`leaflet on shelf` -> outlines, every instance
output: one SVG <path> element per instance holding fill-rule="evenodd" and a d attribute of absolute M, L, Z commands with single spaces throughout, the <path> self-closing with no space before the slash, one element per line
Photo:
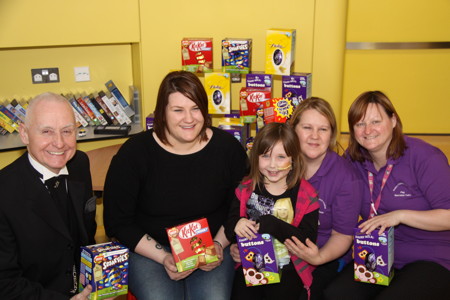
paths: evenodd
<path fill-rule="evenodd" d="M 92 102 L 90 97 L 88 96 L 84 96 L 83 99 L 94 114 L 98 121 L 99 121 L 100 125 L 107 125 L 108 123 L 103 116 L 98 110 Z"/>
<path fill-rule="evenodd" d="M 16 100 L 15 99 L 10 103 L 6 104 L 6 108 L 12 113 L 13 113 L 18 120 L 20 120 L 21 123 L 24 123 L 25 121 L 25 114 L 15 106 L 19 106 Z M 17 105 L 13 105 L 13 101 L 15 104 Z"/>
<path fill-rule="evenodd" d="M 94 121 L 93 121 L 87 113 L 81 106 L 78 102 L 73 95 L 70 94 L 65 96 L 67 98 L 69 102 L 75 109 L 86 121 L 90 125 L 95 125 Z"/>
<path fill-rule="evenodd" d="M 127 124 L 131 124 L 131 120 L 126 114 L 115 97 L 106 95 L 106 93 L 100 90 L 99 95 L 105 103 L 115 116 L 120 124 L 120 125 Z"/>
<path fill-rule="evenodd" d="M 111 122 L 110 124 L 114 125 L 118 125 L 119 123 L 116 118 L 108 107 L 98 93 L 96 96 L 95 94 L 95 100 L 100 106 L 106 114 L 108 117 L 108 124 L 110 120 Z"/>
<path fill-rule="evenodd" d="M 114 98 L 115 97 L 124 111 L 128 118 L 132 117 L 135 113 L 129 105 L 120 91 L 111 79 L 109 81 L 105 83 L 105 85 Z"/>
<path fill-rule="evenodd" d="M 78 96 L 76 96 L 76 100 L 83 109 L 89 116 L 92 120 L 95 126 L 96 125 L 100 125 L 100 123 L 99 121 L 92 110 L 89 107 L 83 98 L 82 94 Z"/>

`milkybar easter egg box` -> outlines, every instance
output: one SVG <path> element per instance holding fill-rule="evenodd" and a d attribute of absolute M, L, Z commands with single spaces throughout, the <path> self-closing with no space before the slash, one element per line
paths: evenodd
<path fill-rule="evenodd" d="M 209 114 L 229 114 L 231 105 L 231 82 L 229 73 L 217 72 L 207 73 L 205 75 L 204 87 L 208 97 L 208 110 Z"/>
<path fill-rule="evenodd" d="M 265 73 L 269 74 L 280 75 L 288 75 L 292 72 L 295 59 L 296 29 L 268 29 L 266 36 L 266 50 L 265 69 Z"/>
<path fill-rule="evenodd" d="M 122 245 L 116 242 L 105 243 L 81 247 L 81 259 L 80 272 L 79 289 L 80 293 L 89 283 L 92 287 L 92 291 L 88 298 L 92 300 L 98 300 L 105 299 L 121 295 L 126 295 L 128 292 L 128 264 L 129 250 Z"/>
<path fill-rule="evenodd" d="M 179 272 L 197 268 L 200 266 L 217 261 L 218 259 L 213 241 L 206 218 L 202 218 L 194 221 L 166 229 L 175 263 Z"/>

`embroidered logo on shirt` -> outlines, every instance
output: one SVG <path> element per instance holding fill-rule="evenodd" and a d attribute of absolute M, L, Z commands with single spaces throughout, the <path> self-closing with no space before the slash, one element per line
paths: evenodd
<path fill-rule="evenodd" d="M 394 194 L 394 197 L 411 197 L 412 195 L 410 191 L 409 192 L 409 187 L 404 183 L 400 182 L 395 186 L 393 190 Z"/>

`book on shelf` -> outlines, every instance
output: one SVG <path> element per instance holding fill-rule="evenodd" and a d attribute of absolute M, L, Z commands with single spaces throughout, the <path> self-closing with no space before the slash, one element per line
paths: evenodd
<path fill-rule="evenodd" d="M 99 113 L 98 119 L 100 120 L 102 126 L 103 125 L 111 125 L 112 123 L 112 122 L 109 117 L 100 105 L 96 100 L 94 94 L 89 94 L 88 98 L 90 102 L 94 106 L 95 110 Z"/>
<path fill-rule="evenodd" d="M 105 92 L 101 91 L 100 90 L 99 95 L 102 99 L 106 105 L 107 105 L 116 117 L 120 125 L 127 124 L 131 124 L 131 120 L 126 114 L 120 105 L 117 99 L 111 95 L 107 95 Z"/>
<path fill-rule="evenodd" d="M 141 115 L 140 98 L 139 89 L 133 85 L 129 87 L 130 89 L 130 94 L 132 98 L 130 104 L 131 107 L 135 113 L 133 116 L 132 121 L 135 123 L 140 123 L 141 119 Z"/>
<path fill-rule="evenodd" d="M 1 119 L 0 122 L 0 135 L 6 135 L 8 132 L 6 129 L 1 126 Z"/>
<path fill-rule="evenodd" d="M 129 105 L 120 91 L 111 79 L 109 81 L 105 83 L 105 85 L 110 93 L 111 93 L 113 97 L 115 97 L 124 111 L 128 118 L 132 117 L 135 113 L 131 107 Z"/>
<path fill-rule="evenodd" d="M 13 133 L 14 131 L 18 131 L 18 124 L 15 123 L 7 116 L 1 111 L 0 112 L 0 125 L 10 133 Z"/>
<path fill-rule="evenodd" d="M 83 109 L 89 116 L 92 120 L 94 124 L 92 125 L 100 125 L 100 123 L 99 121 L 92 110 L 89 107 L 85 101 L 83 96 L 81 95 L 75 96 L 76 100 Z"/>
<path fill-rule="evenodd" d="M 87 127 L 89 124 L 79 112 L 72 106 L 71 106 L 75 116 L 76 122 L 76 126 L 77 128 L 82 126 L 83 127 Z"/>
<path fill-rule="evenodd" d="M 100 106 L 106 114 L 108 117 L 108 123 L 114 125 L 118 125 L 119 123 L 116 118 L 108 107 L 98 93 L 95 96 L 95 100 Z"/>
<path fill-rule="evenodd" d="M 72 94 L 69 94 L 65 96 L 65 97 L 74 108 L 85 120 L 88 124 L 89 125 L 95 125 L 94 121 L 93 121 L 87 113 L 81 106 L 76 99 Z"/>
<path fill-rule="evenodd" d="M 23 123 L 25 122 L 25 117 L 26 111 L 18 103 L 16 99 L 13 99 L 11 102 L 6 104 L 6 108 L 10 111 Z"/>
<path fill-rule="evenodd" d="M 18 125 L 22 123 L 22 121 L 13 113 L 9 110 L 4 105 L 0 104 L 0 111 L 3 113 L 16 124 Z"/>
<path fill-rule="evenodd" d="M 83 96 L 83 99 L 88 106 L 94 114 L 97 120 L 99 121 L 100 125 L 107 125 L 108 123 L 103 116 L 97 109 L 93 103 L 92 102 L 90 97 L 88 96 Z"/>

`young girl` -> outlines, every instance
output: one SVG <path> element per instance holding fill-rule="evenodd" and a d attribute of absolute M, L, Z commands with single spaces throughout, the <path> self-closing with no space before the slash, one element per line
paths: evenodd
<path fill-rule="evenodd" d="M 295 132 L 289 124 L 279 123 L 270 123 L 265 125 L 257 135 L 250 156 L 251 169 L 250 173 L 236 190 L 236 198 L 232 204 L 229 219 L 226 225 L 226 235 L 230 241 L 235 240 L 236 234 L 241 237 L 254 238 L 256 233 L 268 233 L 281 243 L 276 248 L 279 266 L 282 270 L 281 283 L 246 287 L 242 267 L 237 268 L 233 286 L 232 299 L 297 299 L 303 289 L 311 284 L 311 277 L 312 267 L 296 257 L 290 254 L 282 243 L 288 238 L 294 236 L 303 241 L 308 238 L 312 241 L 316 241 L 318 222 L 318 207 L 317 194 L 312 186 L 303 178 L 304 166 L 301 158 L 298 138 Z M 289 206 L 284 202 L 289 200 Z M 293 215 L 293 219 L 288 217 Z"/>

